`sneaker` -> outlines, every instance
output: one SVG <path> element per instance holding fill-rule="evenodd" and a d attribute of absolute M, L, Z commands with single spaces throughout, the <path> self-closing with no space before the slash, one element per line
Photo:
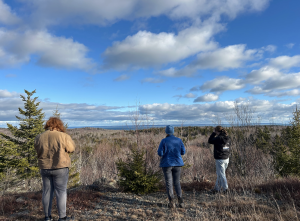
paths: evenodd
<path fill-rule="evenodd" d="M 208 191 L 208 194 L 213 194 L 220 193 L 220 191 L 215 189 L 211 189 L 213 190 Z"/>
<path fill-rule="evenodd" d="M 46 217 L 45 216 L 44 221 L 53 221 L 52 217 L 50 216 Z"/>
<path fill-rule="evenodd" d="M 182 208 L 184 208 L 184 204 L 182 196 L 181 198 L 178 198 L 179 207 Z"/>
<path fill-rule="evenodd" d="M 64 220 L 69 221 L 74 220 L 74 219 L 73 215 L 72 217 L 67 217 L 67 216 L 63 218 L 59 218 L 58 221 L 66 221 Z"/>

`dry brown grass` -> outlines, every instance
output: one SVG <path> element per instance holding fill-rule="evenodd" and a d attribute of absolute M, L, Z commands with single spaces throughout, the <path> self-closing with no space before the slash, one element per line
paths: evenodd
<path fill-rule="evenodd" d="M 7 194 L 0 197 L 0 201 L 2 205 L 0 205 L 1 210 L 0 211 L 0 215 L 5 217 L 9 217 L 14 214 L 17 214 L 23 211 L 29 211 L 24 219 L 35 220 L 33 217 L 36 215 L 43 215 L 42 198 L 42 194 L 39 190 L 39 192 L 33 192 L 17 194 Z M 77 191 L 72 191 L 68 193 L 68 198 L 67 213 L 70 214 L 74 213 L 74 211 L 79 210 L 81 211 L 94 209 L 94 205 L 98 202 L 99 199 L 104 197 L 100 192 L 87 190 L 75 190 Z M 54 196 L 52 208 L 54 216 L 57 216 L 56 200 Z M 23 217 L 22 213 L 20 216 L 16 215 L 15 219 Z"/>
<path fill-rule="evenodd" d="M 238 194 L 248 195 L 251 200 L 231 196 L 223 198 L 219 197 L 210 202 L 197 203 L 197 199 L 192 199 L 197 217 L 202 220 L 296 220 L 300 217 L 298 213 L 300 205 L 300 183 L 299 178 L 276 178 L 271 156 L 257 149 L 250 143 L 244 143 L 244 148 L 234 147 L 240 158 L 231 157 L 227 173 L 229 188 Z M 104 177 L 108 180 L 112 179 L 117 180 L 117 169 L 115 163 L 118 158 L 124 159 L 129 152 L 129 148 L 137 142 L 140 148 L 146 149 L 147 154 L 145 160 L 147 167 L 154 170 L 159 169 L 159 158 L 156 151 L 161 140 L 166 135 L 162 132 L 154 134 L 141 132 L 137 135 L 122 131 L 108 131 L 95 129 L 73 129 L 68 131 L 76 143 L 76 152 L 71 156 L 80 174 L 81 185 L 90 185 L 94 182 Z M 212 147 L 207 144 L 208 135 L 199 134 L 193 139 L 186 142 L 187 153 L 183 158 L 187 167 L 182 170 L 182 190 L 187 191 L 203 192 L 213 187 L 216 178 L 215 169 L 215 163 L 212 153 Z M 23 210 L 42 211 L 41 198 L 41 192 L 4 195 L 0 197 L 0 213 L 6 216 Z M 88 193 L 84 191 L 72 191 L 68 194 L 69 210 L 73 211 L 92 210 L 95 203 L 104 196 L 94 191 Z M 162 219 L 166 220 L 166 216 L 171 216 L 173 220 L 190 220 L 185 217 L 186 210 L 177 210 L 169 214 L 154 214 L 146 209 L 142 211 L 134 211 L 132 219 L 141 220 L 152 217 L 157 220 Z M 268 200 L 260 203 L 256 200 L 255 195 L 266 195 Z M 125 212 L 115 216 L 120 218 L 129 217 Z M 237 168 L 238 160 L 242 160 L 243 168 Z M 204 177 L 200 182 L 194 181 L 194 177 Z M 24 201 L 17 203 L 16 198 L 24 197 Z M 165 189 L 162 181 L 160 192 L 164 193 Z M 278 131 L 274 130 L 271 134 L 275 135 Z M 28 215 L 33 216 L 33 211 Z M 54 213 L 56 206 L 54 201 Z"/>

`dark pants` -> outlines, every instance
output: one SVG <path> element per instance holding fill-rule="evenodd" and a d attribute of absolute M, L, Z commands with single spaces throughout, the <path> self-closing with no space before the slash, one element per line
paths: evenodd
<path fill-rule="evenodd" d="M 58 213 L 60 218 L 64 218 L 66 215 L 66 209 L 67 189 L 67 185 L 69 174 L 69 168 L 62 168 L 60 169 L 42 169 L 41 172 L 43 183 L 43 189 L 42 200 L 45 216 L 47 217 L 51 215 L 51 210 L 53 197 L 53 193 L 55 192 L 57 201 Z"/>
<path fill-rule="evenodd" d="M 166 185 L 167 192 L 169 200 L 173 199 L 174 198 L 173 189 L 173 184 L 178 198 L 182 198 L 182 194 L 180 182 L 181 168 L 182 167 L 162 167 L 163 172 L 164 174 Z"/>

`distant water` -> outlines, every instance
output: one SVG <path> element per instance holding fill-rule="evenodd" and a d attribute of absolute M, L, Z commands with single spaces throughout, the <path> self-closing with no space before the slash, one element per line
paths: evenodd
<path fill-rule="evenodd" d="M 70 129 L 79 128 L 84 128 L 88 127 L 93 128 L 100 128 L 110 130 L 135 130 L 136 128 L 135 126 L 131 125 L 117 125 L 115 126 L 83 126 L 73 127 L 69 127 Z M 155 128 L 161 128 L 167 126 L 165 125 L 152 125 L 146 126 L 142 125 L 144 126 L 138 126 L 138 129 L 142 129 Z"/>
<path fill-rule="evenodd" d="M 87 128 L 85 127 L 94 128 L 100 128 L 110 130 L 135 130 L 136 128 L 134 125 L 117 125 L 115 126 L 80 126 L 68 127 L 69 129 L 82 128 Z M 157 128 L 163 128 L 167 125 L 141 125 L 137 127 L 140 129 Z M 192 126 L 192 127 L 196 126 L 200 127 L 211 126 L 217 126 L 214 124 L 195 124 L 191 125 L 182 125 L 184 127 Z M 228 127 L 232 125 L 226 124 L 222 124 L 223 127 Z M 177 127 L 181 127 L 181 124 L 180 125 L 172 124 L 172 126 Z M 270 125 L 272 124 L 266 123 L 262 123 L 259 125 Z M 275 124 L 278 125 L 283 125 L 281 124 Z"/>

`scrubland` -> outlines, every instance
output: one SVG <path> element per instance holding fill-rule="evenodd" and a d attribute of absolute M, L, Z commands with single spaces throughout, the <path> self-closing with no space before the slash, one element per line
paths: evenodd
<path fill-rule="evenodd" d="M 114 131 L 92 128 L 69 129 L 68 132 L 76 143 L 76 151 L 71 156 L 73 162 L 69 182 L 68 212 L 73 214 L 80 220 L 211 220 L 298 220 L 300 215 L 299 211 L 300 203 L 300 179 L 296 177 L 280 177 L 274 167 L 274 158 L 266 149 L 271 149 L 276 135 L 280 135 L 285 126 L 265 126 L 251 125 L 252 126 L 235 127 L 227 128 L 233 141 L 229 166 L 227 170 L 227 175 L 230 191 L 228 195 L 217 194 L 212 196 L 207 194 L 207 190 L 212 188 L 216 179 L 215 163 L 212 153 L 213 147 L 206 142 L 214 127 L 175 127 L 175 135 L 183 139 L 187 152 L 183 157 L 185 165 L 182 171 L 181 180 L 186 209 L 168 210 L 163 178 L 158 192 L 144 195 L 137 195 L 123 192 L 118 186 L 118 174 L 116 162 L 120 158 L 125 160 L 130 152 L 130 148 L 135 147 L 145 150 L 145 164 L 147 169 L 155 171 L 159 170 L 160 159 L 157 154 L 157 149 L 161 140 L 165 137 L 164 128 L 157 128 L 129 131 Z M 2 193 L 0 207 L 0 220 L 36 220 L 43 217 L 41 199 L 41 178 L 35 178 L 28 187 L 28 182 L 20 180 L 14 180 L 12 175 L 1 183 Z M 262 138 L 267 134 L 267 138 Z M 54 208 L 54 213 L 58 214 Z"/>

